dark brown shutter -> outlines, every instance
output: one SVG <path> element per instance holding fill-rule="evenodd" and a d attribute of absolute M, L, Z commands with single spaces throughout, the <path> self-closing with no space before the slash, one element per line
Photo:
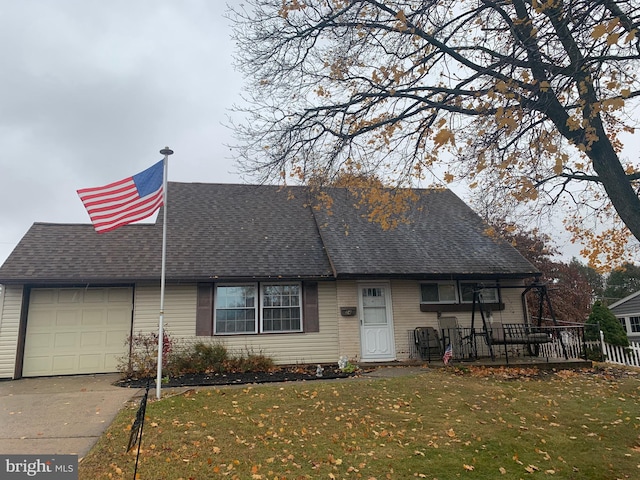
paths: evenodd
<path fill-rule="evenodd" d="M 213 336 L 213 293 L 214 285 L 201 283 L 197 287 L 197 300 L 196 323 L 196 336 Z"/>
<path fill-rule="evenodd" d="M 315 332 L 319 332 L 319 322 L 318 299 L 318 282 L 303 282 L 303 324 L 305 333 Z"/>

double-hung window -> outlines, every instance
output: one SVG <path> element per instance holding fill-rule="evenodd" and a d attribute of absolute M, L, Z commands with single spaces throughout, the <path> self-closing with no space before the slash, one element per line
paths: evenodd
<path fill-rule="evenodd" d="M 262 332 L 297 332 L 302 330 L 301 299 L 301 290 L 299 284 L 262 284 L 262 303 Z"/>
<path fill-rule="evenodd" d="M 249 285 L 224 285 L 216 287 L 215 312 L 215 334 L 221 334 L 248 333 L 257 333 L 257 289 L 255 284 Z"/>
<path fill-rule="evenodd" d="M 265 283 L 256 284 L 217 285 L 215 297 L 215 334 L 242 334 L 263 333 L 302 332 L 302 298 L 301 285 L 297 283 Z"/>
<path fill-rule="evenodd" d="M 636 316 L 632 316 L 634 317 L 630 317 L 630 324 L 631 332 L 634 333 L 639 333 L 640 331 L 640 317 Z"/>

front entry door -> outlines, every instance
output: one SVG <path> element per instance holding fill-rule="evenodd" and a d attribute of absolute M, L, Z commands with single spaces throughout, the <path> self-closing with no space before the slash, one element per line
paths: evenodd
<path fill-rule="evenodd" d="M 359 284 L 359 295 L 361 331 L 362 361 L 380 361 L 395 360 L 395 351 L 391 308 L 390 288 L 388 284 Z"/>

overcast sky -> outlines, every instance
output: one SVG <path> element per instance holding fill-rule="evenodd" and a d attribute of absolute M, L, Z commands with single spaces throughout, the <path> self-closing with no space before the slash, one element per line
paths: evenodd
<path fill-rule="evenodd" d="M 89 218 L 76 193 L 77 188 L 99 186 L 139 172 L 162 158 L 158 151 L 167 145 L 175 151 L 169 163 L 169 179 L 173 181 L 224 183 L 242 182 L 234 170 L 228 146 L 234 139 L 225 124 L 232 104 L 240 102 L 242 78 L 232 67 L 233 46 L 229 21 L 224 18 L 225 3 L 218 0 L 121 0 L 99 1 L 75 0 L 21 0 L 0 2 L 0 189 L 0 265 L 33 222 L 88 223 Z"/>
<path fill-rule="evenodd" d="M 169 176 L 170 181 L 240 183 L 228 146 L 233 143 L 232 133 L 225 125 L 233 104 L 241 103 L 240 95 L 243 79 L 234 69 L 230 22 L 224 18 L 225 4 L 222 0 L 93 0 L 6 0 L 0 3 L 0 58 L 2 65 L 0 76 L 0 265 L 34 222 L 89 223 L 89 218 L 76 193 L 76 189 L 103 185 L 137 173 L 161 159 L 159 152 L 166 144 L 176 152 L 170 159 Z M 578 253 L 578 248 L 559 238 L 560 247 L 568 258 Z"/>

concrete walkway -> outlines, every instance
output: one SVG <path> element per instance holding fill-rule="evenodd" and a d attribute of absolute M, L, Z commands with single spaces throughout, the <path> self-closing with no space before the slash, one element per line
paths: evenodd
<path fill-rule="evenodd" d="M 84 457 L 110 424 L 120 409 L 134 396 L 141 392 L 136 389 L 129 389 L 112 386 L 112 383 L 120 377 L 116 374 L 31 378 L 8 381 L 0 381 L 0 454 L 77 454 L 80 458 Z"/>

